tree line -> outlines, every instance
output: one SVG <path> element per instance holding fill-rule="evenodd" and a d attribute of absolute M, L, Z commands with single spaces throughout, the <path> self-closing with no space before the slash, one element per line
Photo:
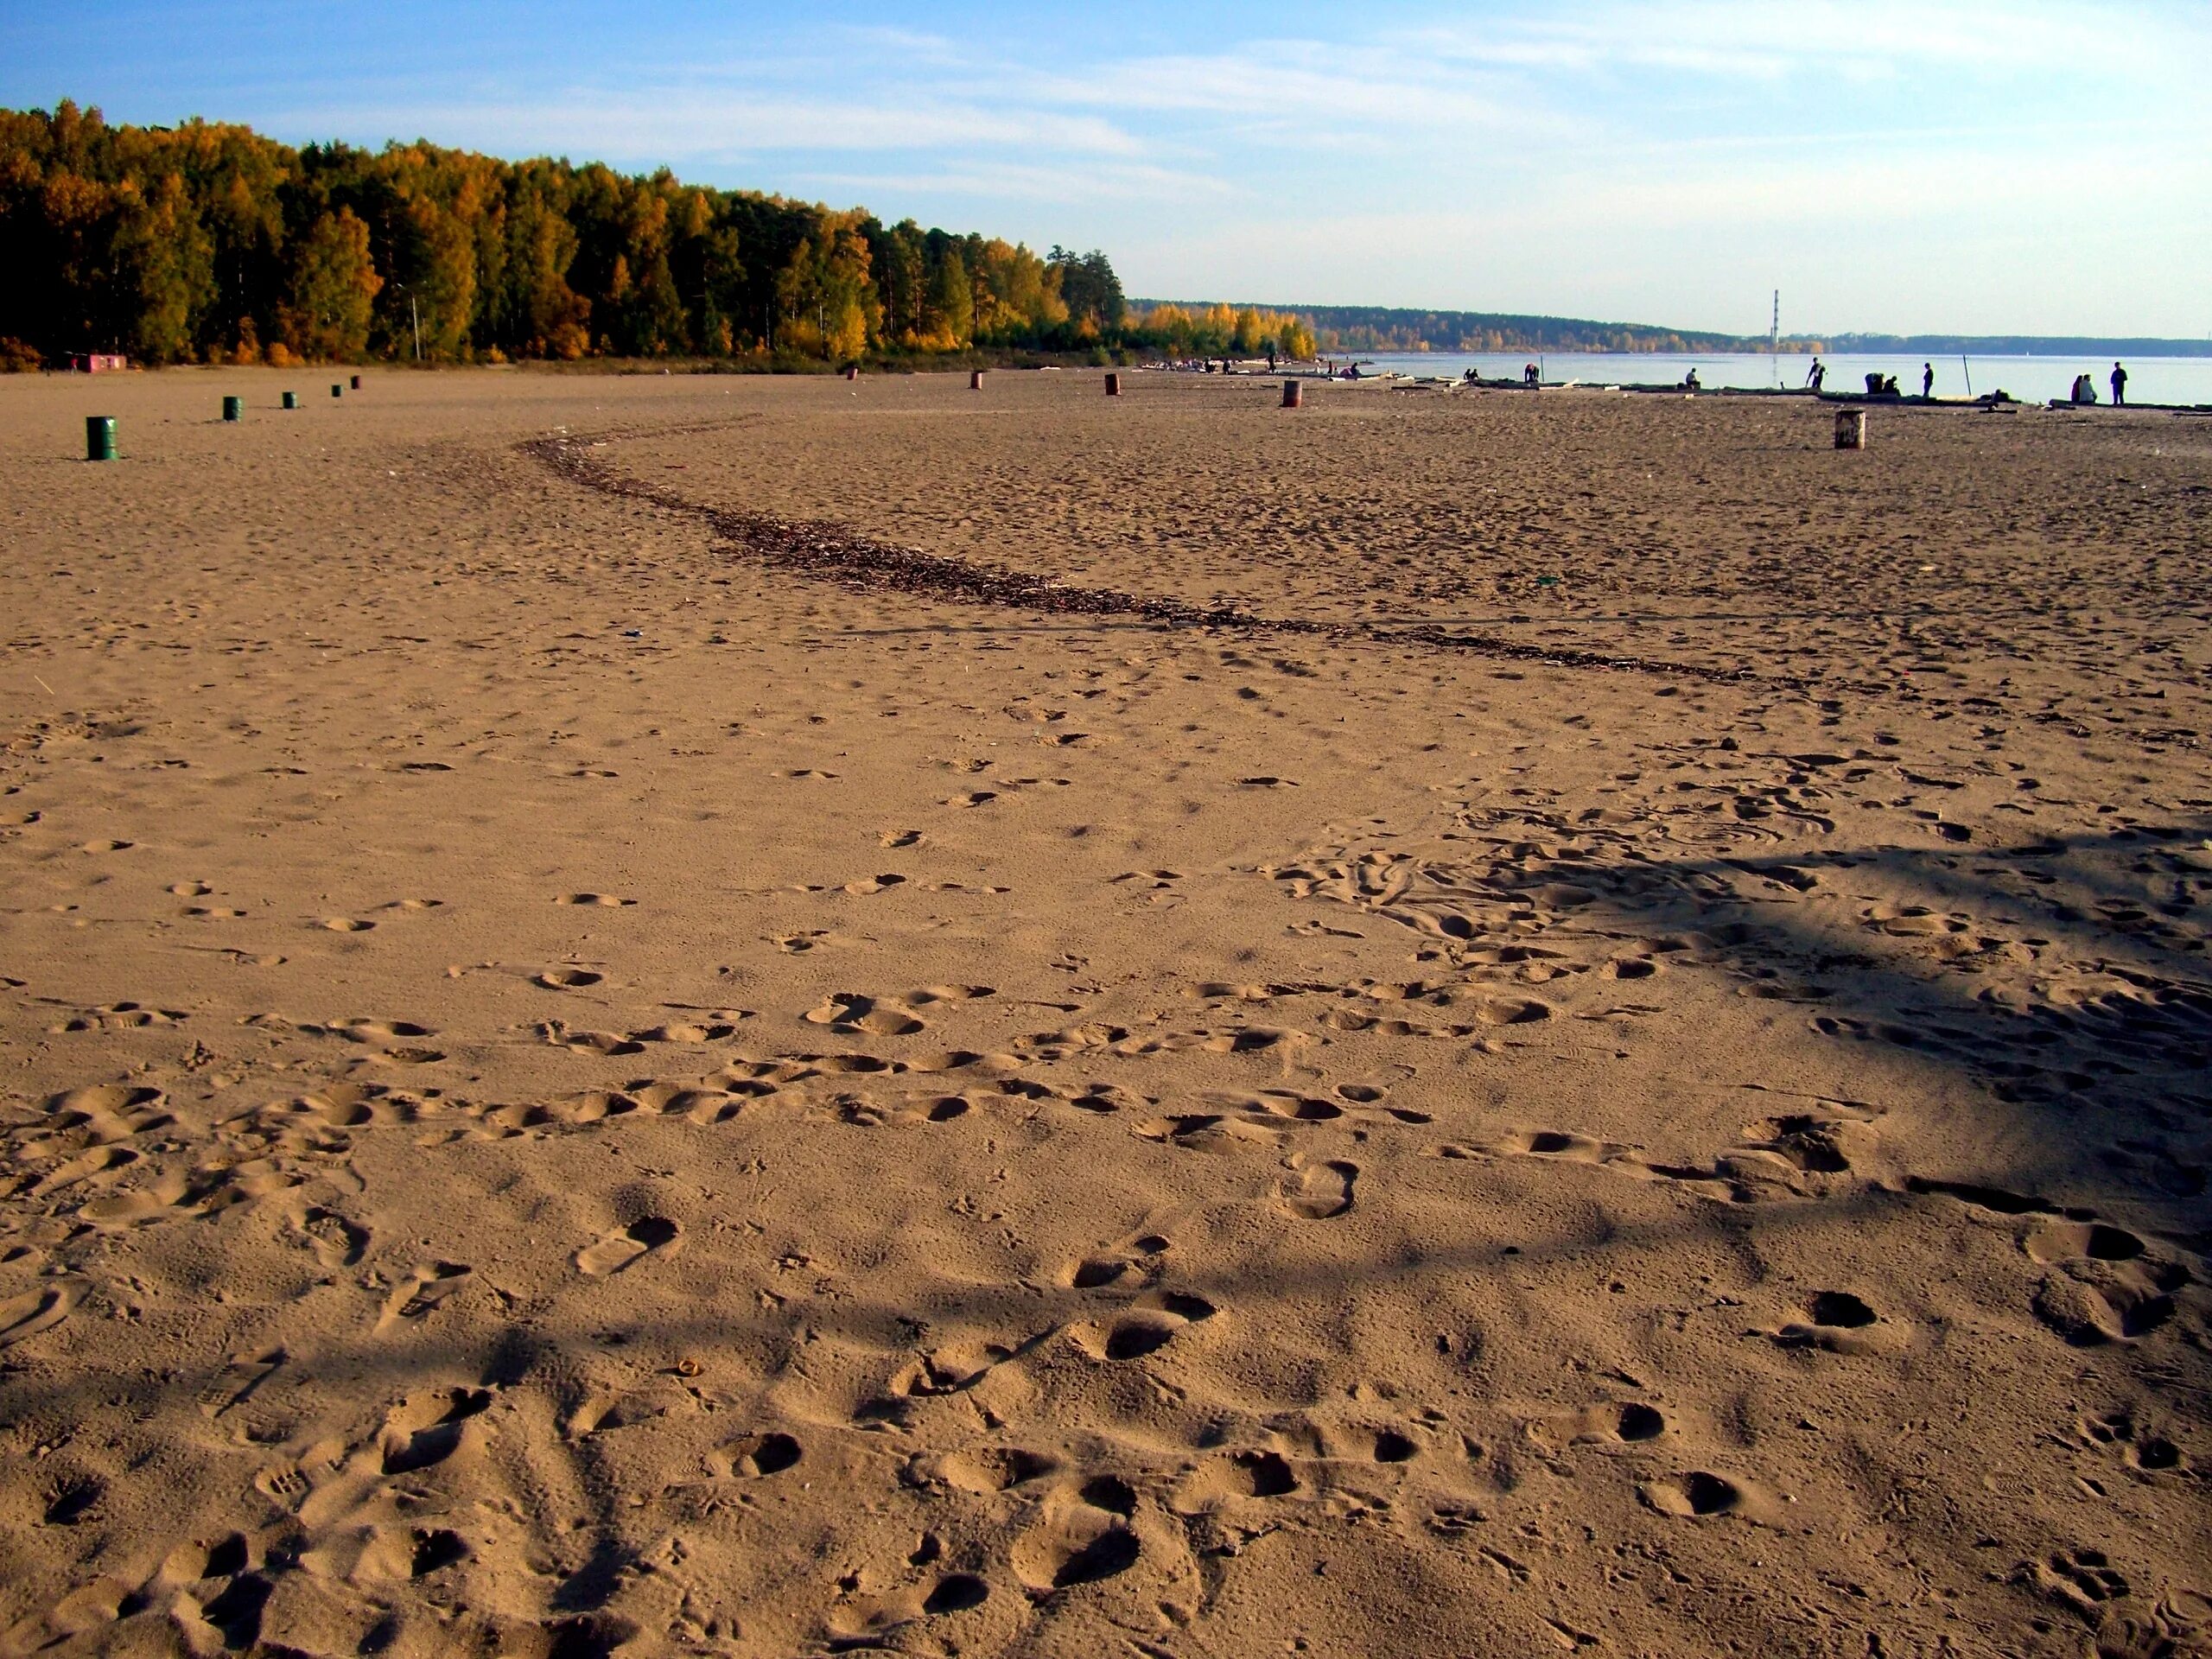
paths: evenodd
<path fill-rule="evenodd" d="M 85 351 L 120 351 L 149 364 L 419 358 L 442 362 L 601 357 L 843 360 L 1000 347 L 1096 351 L 1135 344 L 1122 288 L 1106 254 L 1027 246 L 761 194 L 685 185 L 665 169 L 644 176 L 549 158 L 515 162 L 419 142 L 372 150 L 335 143 L 292 148 L 239 125 L 192 120 L 174 127 L 116 125 L 65 100 L 53 111 L 0 111 L 0 357 L 24 366 Z"/>

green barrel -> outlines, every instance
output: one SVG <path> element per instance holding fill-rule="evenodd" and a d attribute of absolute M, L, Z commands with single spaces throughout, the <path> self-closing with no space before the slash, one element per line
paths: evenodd
<path fill-rule="evenodd" d="M 115 417 L 102 416 L 86 416 L 86 460 L 92 461 L 114 461 L 117 457 L 117 429 Z"/>
<path fill-rule="evenodd" d="M 282 407 L 286 410 L 296 410 L 299 407 L 297 392 L 291 391 L 286 391 L 282 395 Z"/>
<path fill-rule="evenodd" d="M 344 389 L 341 385 L 334 383 L 330 389 L 331 395 L 334 399 L 341 397 Z"/>
<path fill-rule="evenodd" d="M 226 423 L 237 423 L 243 420 L 245 400 L 241 396 L 225 396 L 222 400 L 222 418 Z"/>

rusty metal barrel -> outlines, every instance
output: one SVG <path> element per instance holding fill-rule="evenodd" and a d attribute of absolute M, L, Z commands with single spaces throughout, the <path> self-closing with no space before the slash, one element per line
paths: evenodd
<path fill-rule="evenodd" d="M 107 416 L 86 416 L 86 458 L 87 461 L 111 461 L 117 459 L 117 423 L 115 417 Z"/>
<path fill-rule="evenodd" d="M 1294 378 L 1284 380 L 1282 389 L 1281 407 L 1287 409 L 1299 409 L 1301 405 L 1301 389 L 1300 381 Z"/>
<path fill-rule="evenodd" d="M 1866 448 L 1866 413 L 1863 409 L 1840 410 L 1835 416 L 1834 443 L 1837 449 L 1858 450 Z"/>

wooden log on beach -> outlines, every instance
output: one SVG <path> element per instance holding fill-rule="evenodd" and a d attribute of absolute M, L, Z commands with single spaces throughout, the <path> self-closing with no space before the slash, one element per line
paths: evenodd
<path fill-rule="evenodd" d="M 1109 397 L 1120 396 L 1121 389 L 1118 372 L 1108 372 L 1104 378 L 1104 393 Z"/>
<path fill-rule="evenodd" d="M 1301 391 L 1300 383 L 1293 378 L 1283 381 L 1281 407 L 1287 409 L 1299 409 L 1301 405 Z"/>
<path fill-rule="evenodd" d="M 1863 450 L 1866 443 L 1866 416 L 1863 409 L 1853 410 L 1840 410 L 1835 416 L 1834 444 L 1837 449 Z"/>

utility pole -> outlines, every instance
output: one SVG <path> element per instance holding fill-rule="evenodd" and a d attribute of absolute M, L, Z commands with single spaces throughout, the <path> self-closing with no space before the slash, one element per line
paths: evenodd
<path fill-rule="evenodd" d="M 1770 322 L 1770 370 L 1773 384 L 1778 387 L 1778 336 L 1779 291 L 1777 288 L 1773 293 L 1773 307 Z"/>

